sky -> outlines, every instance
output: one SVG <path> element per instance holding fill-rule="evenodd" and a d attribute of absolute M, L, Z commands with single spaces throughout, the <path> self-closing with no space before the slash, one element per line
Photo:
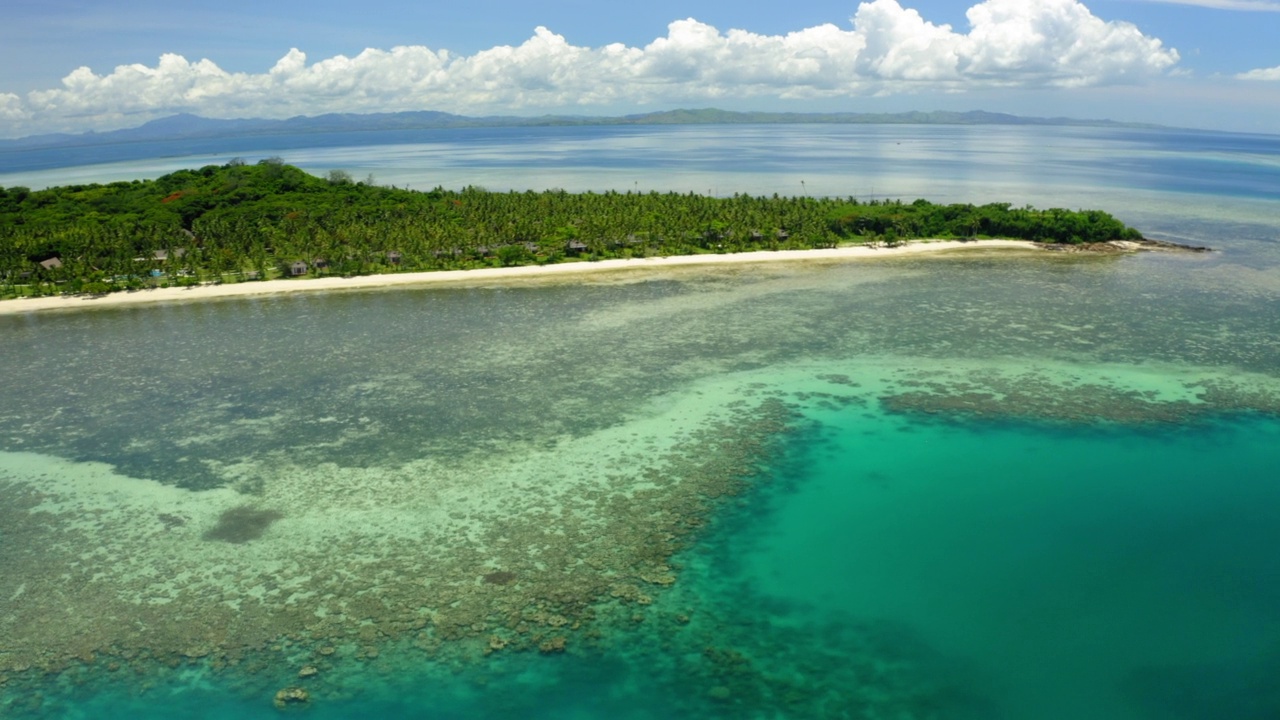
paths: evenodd
<path fill-rule="evenodd" d="M 1026 115 L 1120 120 L 1212 129 L 1280 134 L 1280 0 L 804 0 L 788 3 L 712 0 L 469 0 L 465 3 L 430 0 L 218 0 L 7 0 L 0 30 L 0 137 L 116 129 L 185 111 L 208 117 L 285 117 L 340 112 L 442 111 L 473 115 L 612 115 L 687 107 L 716 107 L 733 110 L 882 112 L 977 109 Z"/>

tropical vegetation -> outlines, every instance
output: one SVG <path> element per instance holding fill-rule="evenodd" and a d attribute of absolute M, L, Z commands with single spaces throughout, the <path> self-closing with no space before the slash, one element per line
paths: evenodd
<path fill-rule="evenodd" d="M 710 196 L 674 193 L 530 191 L 492 192 L 481 189 L 414 191 L 355 180 L 340 170 L 320 178 L 272 158 L 252 165 L 240 161 L 175 172 L 153 180 L 63 186 L 34 191 L 20 187 L 0 188 L 0 296 L 60 293 L 100 293 L 160 285 L 242 281 L 280 277 L 458 269 L 633 257 L 832 247 L 854 243 L 896 243 L 915 238 L 1016 238 L 1049 243 L 1092 243 L 1142 237 L 1109 214 L 1095 210 L 1038 209 L 1000 204 L 978 205 L 803 197 Z"/>

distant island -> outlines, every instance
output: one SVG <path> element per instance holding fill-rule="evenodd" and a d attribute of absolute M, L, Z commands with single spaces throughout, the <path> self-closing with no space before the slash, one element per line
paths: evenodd
<path fill-rule="evenodd" d="M 569 193 L 563 190 L 495 192 L 478 189 L 415 191 L 359 182 L 340 170 L 321 178 L 272 158 L 251 165 L 240 161 L 172 173 L 153 180 L 63 186 L 34 191 L 22 187 L 0 188 L 0 297 L 106 293 L 150 288 L 275 279 L 512 267 L 613 259 L 835 248 L 848 245 L 895 246 L 919 238 L 971 241 L 996 238 L 1072 247 L 1120 241 L 1142 242 L 1142 234 L 1103 211 L 980 205 L 802 197 L 707 196 L 690 193 Z"/>
<path fill-rule="evenodd" d="M 533 117 L 501 116 L 473 117 L 433 111 L 419 111 L 366 114 L 326 114 L 312 117 L 300 116 L 282 120 L 262 119 L 212 119 L 189 114 L 179 114 L 151 121 L 135 128 L 75 134 L 50 134 L 0 140 L 0 151 L 80 147 L 114 144 L 279 135 L 468 128 L 578 126 L 625 126 L 733 124 L 916 124 L 939 125 L 1016 125 L 1153 128 L 1161 126 L 1110 121 L 1028 117 L 981 111 L 957 112 L 948 111 L 888 113 L 827 113 L 739 112 L 714 109 L 680 109 L 612 117 L 552 115 Z"/>

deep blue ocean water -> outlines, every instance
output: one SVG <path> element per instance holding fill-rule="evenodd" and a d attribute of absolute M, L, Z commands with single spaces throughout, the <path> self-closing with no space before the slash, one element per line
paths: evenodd
<path fill-rule="evenodd" d="M 843 265 L 731 268 L 538 285 L 371 292 L 0 317 L 0 495 L 0 621 L 34 617 L 27 588 L 49 588 L 45 610 L 75 606 L 86 629 L 111 628 L 118 636 L 58 673 L 0 671 L 0 712 L 18 718 L 274 717 L 273 692 L 292 685 L 310 689 L 309 717 L 576 718 L 756 717 L 1031 718 L 1272 718 L 1280 711 L 1280 557 L 1280 219 L 1280 139 L 1216 133 L 1075 128 L 799 127 L 529 129 L 247 140 L 237 146 L 163 147 L 164 160 L 119 155 L 8 156 L 1 185 L 120 179 L 239 156 L 279 156 L 319 172 L 336 167 L 401 185 L 844 194 L 1102 207 L 1153 235 L 1217 247 L 1211 256 L 918 258 Z M 334 565 L 351 574 L 340 595 L 394 597 L 385 573 L 423 572 L 495 547 L 491 536 L 414 541 L 444 543 L 425 568 L 390 539 L 418 526 L 487 517 L 467 496 L 505 505 L 517 552 L 552 554 L 556 537 L 516 535 L 521 508 L 555 508 L 606 475 L 641 491 L 658 477 L 685 481 L 711 470 L 656 463 L 668 442 L 685 442 L 694 460 L 741 446 L 759 467 L 744 486 L 707 506 L 683 544 L 666 555 L 674 585 L 639 584 L 647 602 L 608 592 L 563 652 L 480 652 L 489 632 L 506 633 L 506 617 L 491 616 L 464 652 L 415 630 L 283 638 L 224 668 L 200 652 L 111 659 L 147 640 L 84 600 L 72 577 L 103 599 L 171 589 L 144 569 L 190 567 L 233 603 L 254 595 L 253 562 L 298 588 Z M 540 525 L 568 527 L 595 512 L 626 520 L 594 531 L 618 546 L 617 559 L 579 549 L 606 576 L 628 555 L 660 546 L 636 495 L 610 505 L 580 505 Z M 236 551 L 247 559 L 238 580 L 199 532 L 236 498 L 283 510 L 285 519 Z M 748 435 L 736 411 L 785 406 L 787 430 Z M 22 509 L 27 488 L 65 498 L 46 515 Z M 0 664 L 27 649 L 0 640 Z M 135 481 L 101 480 L 98 462 Z M 415 603 L 434 603 L 430 584 Z"/>

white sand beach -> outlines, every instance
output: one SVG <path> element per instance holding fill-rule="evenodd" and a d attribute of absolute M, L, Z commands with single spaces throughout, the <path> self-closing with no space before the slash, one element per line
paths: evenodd
<path fill-rule="evenodd" d="M 482 269 L 385 274 L 345 277 L 304 278 L 152 289 L 95 296 L 59 296 L 17 299 L 0 301 L 0 315 L 47 311 L 109 307 L 150 303 L 175 302 L 299 292 L 326 291 L 403 286 L 483 283 L 523 278 L 539 278 L 642 269 L 657 269 L 683 266 L 811 261 L 847 261 L 960 251 L 991 250 L 1043 250 L 1041 246 L 1029 241 L 992 239 L 973 241 L 918 241 L 895 247 L 855 246 L 827 249 L 771 251 L 640 258 Z"/>

